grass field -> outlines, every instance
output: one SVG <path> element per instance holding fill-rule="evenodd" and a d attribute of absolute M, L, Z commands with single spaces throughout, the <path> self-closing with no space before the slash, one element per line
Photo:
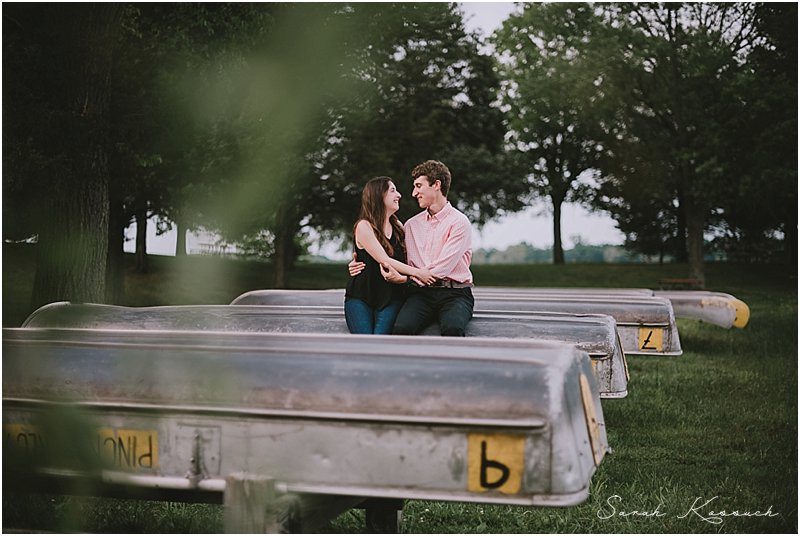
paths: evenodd
<path fill-rule="evenodd" d="M 751 307 L 751 322 L 744 330 L 727 330 L 689 320 L 678 320 L 684 355 L 678 358 L 629 356 L 631 379 L 628 398 L 602 402 L 612 453 L 605 459 L 592 480 L 590 500 L 576 508 L 554 509 L 407 501 L 403 529 L 407 533 L 537 533 L 568 532 L 613 533 L 797 533 L 797 272 L 776 267 L 722 264 L 710 264 L 707 271 L 707 287 L 736 295 Z M 222 532 L 222 506 L 210 505 L 15 494 L 13 483 L 3 482 L 3 526 L 29 530 L 96 532 Z M 228 303 L 242 291 L 269 287 L 270 267 L 259 263 L 200 257 L 184 259 L 153 257 L 150 275 L 126 274 L 127 305 L 151 305 L 173 303 Z M 522 266 L 475 266 L 474 271 L 478 285 L 638 287 L 655 287 L 661 278 L 686 276 L 685 265 L 526 265 Z M 27 316 L 33 265 L 31 250 L 5 248 L 3 262 L 3 326 L 18 325 Z M 344 265 L 301 265 L 291 272 L 291 288 L 323 288 L 343 286 L 346 276 Z M 363 532 L 363 510 L 350 510 L 327 527 L 330 532 Z"/>

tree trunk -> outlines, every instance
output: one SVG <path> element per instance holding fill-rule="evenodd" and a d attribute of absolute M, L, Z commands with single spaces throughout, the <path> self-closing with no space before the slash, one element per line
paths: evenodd
<path fill-rule="evenodd" d="M 137 210 L 135 218 L 136 220 L 136 240 L 135 257 L 136 261 L 135 265 L 138 272 L 147 274 L 149 267 L 147 252 L 147 211 L 145 207 L 144 209 Z"/>
<path fill-rule="evenodd" d="M 121 19 L 122 4 L 77 4 L 66 6 L 51 4 L 40 6 L 42 16 L 37 30 L 46 35 L 42 44 L 45 48 L 43 57 L 51 60 L 39 68 L 52 70 L 60 82 L 47 96 L 55 111 L 52 124 L 47 127 L 56 134 L 47 145 L 57 163 L 51 171 L 51 180 L 43 194 L 47 217 L 40 234 L 37 269 L 32 294 L 32 305 L 36 307 L 58 300 L 101 302 L 105 299 L 106 267 L 108 251 L 109 211 L 109 171 L 106 145 L 108 141 L 107 114 L 109 106 L 109 76 L 117 27 Z"/>
<path fill-rule="evenodd" d="M 175 256 L 177 257 L 186 256 L 187 252 L 186 247 L 186 229 L 181 225 L 180 221 L 175 221 L 175 228 L 177 237 L 176 242 Z"/>
<path fill-rule="evenodd" d="M 687 230 L 687 244 L 690 278 L 697 280 L 700 288 L 705 288 L 704 253 L 704 240 L 705 212 L 701 201 L 690 195 L 686 195 L 685 199 Z"/>
<path fill-rule="evenodd" d="M 676 217 L 677 227 L 674 253 L 676 262 L 681 263 L 687 262 L 687 213 L 685 195 L 680 187 L 677 192 L 678 205 Z"/>
<path fill-rule="evenodd" d="M 294 234 L 282 229 L 275 236 L 274 270 L 272 284 L 273 288 L 285 288 L 288 282 L 287 275 L 294 263 Z"/>
<path fill-rule="evenodd" d="M 561 235 L 561 218 L 563 201 L 563 197 L 551 196 L 551 198 L 553 205 L 553 231 L 554 235 L 553 252 L 553 264 L 564 264 L 565 261 Z"/>
<path fill-rule="evenodd" d="M 108 240 L 108 248 L 106 270 L 106 292 L 105 303 L 120 304 L 124 298 L 124 234 L 125 224 L 122 203 L 117 200 L 112 200 L 110 204 Z"/>
<path fill-rule="evenodd" d="M 796 269 L 798 262 L 798 249 L 797 251 L 798 238 L 797 223 L 795 218 L 795 222 L 785 225 L 784 239 L 785 261 L 789 266 L 794 266 Z"/>
<path fill-rule="evenodd" d="M 103 151 L 98 151 L 92 160 L 86 159 L 84 170 L 71 173 L 70 187 L 47 199 L 48 221 L 43 224 L 40 236 L 36 275 L 34 282 L 32 301 L 33 309 L 55 301 L 95 302 L 102 303 L 105 298 L 105 283 L 108 246 L 108 220 L 109 216 L 108 197 L 107 162 Z"/>
<path fill-rule="evenodd" d="M 296 215 L 294 210 L 288 209 L 285 205 L 278 209 L 276 230 L 275 231 L 275 244 L 273 282 L 273 288 L 285 288 L 288 282 L 287 275 L 291 269 L 297 256 L 294 240 L 298 232 L 298 224 Z"/>

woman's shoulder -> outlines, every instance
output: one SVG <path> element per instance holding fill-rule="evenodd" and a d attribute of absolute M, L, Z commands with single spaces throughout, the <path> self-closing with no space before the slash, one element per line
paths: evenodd
<path fill-rule="evenodd" d="M 376 235 L 375 230 L 370 222 L 364 218 L 357 221 L 354 232 L 355 244 L 358 249 L 365 249 L 365 243 L 372 241 Z"/>
<path fill-rule="evenodd" d="M 356 223 L 355 228 L 357 232 L 372 232 L 373 230 L 371 223 L 365 219 L 359 219 Z"/>

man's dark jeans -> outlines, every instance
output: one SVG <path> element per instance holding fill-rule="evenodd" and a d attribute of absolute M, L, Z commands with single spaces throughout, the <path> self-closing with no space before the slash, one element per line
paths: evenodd
<path fill-rule="evenodd" d="M 464 336 L 466 327 L 473 314 L 474 300 L 470 287 L 460 288 L 441 288 L 411 287 L 406 300 L 396 319 L 392 333 L 402 335 L 416 335 L 434 322 L 439 322 L 441 336 Z"/>

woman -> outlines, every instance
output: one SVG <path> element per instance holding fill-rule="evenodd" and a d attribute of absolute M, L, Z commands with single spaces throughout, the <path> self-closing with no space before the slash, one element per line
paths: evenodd
<path fill-rule="evenodd" d="M 421 284 L 431 284 L 435 279 L 429 270 L 415 268 L 405 264 L 404 229 L 396 215 L 401 197 L 391 178 L 383 176 L 371 179 L 364 187 L 359 218 L 354 227 L 354 236 L 356 260 L 365 263 L 365 270 L 348 281 L 345 296 L 345 315 L 348 328 L 351 333 L 368 334 L 389 334 L 403 302 L 403 286 L 387 282 L 381 272 L 383 266 L 393 268 L 402 274 L 416 278 Z"/>

